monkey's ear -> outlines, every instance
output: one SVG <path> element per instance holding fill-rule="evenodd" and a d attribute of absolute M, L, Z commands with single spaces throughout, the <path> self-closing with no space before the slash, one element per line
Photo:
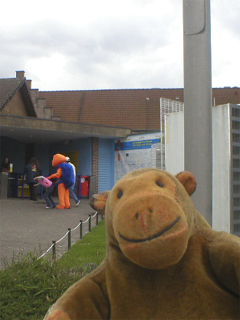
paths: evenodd
<path fill-rule="evenodd" d="M 184 187 L 189 195 L 190 196 L 195 192 L 197 184 L 195 176 L 191 173 L 187 171 L 184 171 L 177 174 L 176 177 L 181 183 Z"/>
<path fill-rule="evenodd" d="M 90 206 L 99 213 L 104 215 L 105 213 L 105 208 L 107 199 L 109 195 L 110 191 L 105 191 L 99 194 L 93 194 L 89 202 Z"/>

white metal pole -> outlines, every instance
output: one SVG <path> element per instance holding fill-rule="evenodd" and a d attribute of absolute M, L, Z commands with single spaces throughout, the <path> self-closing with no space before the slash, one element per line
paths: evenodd
<path fill-rule="evenodd" d="M 212 100 L 211 67 L 211 51 L 210 28 L 210 0 L 183 0 L 183 20 L 184 42 L 184 149 L 185 155 L 184 159 L 185 165 L 185 170 L 192 172 L 196 176 L 197 182 L 197 189 L 193 197 L 193 199 L 196 209 L 202 213 L 211 225 L 212 219 L 212 119 L 211 112 Z"/>

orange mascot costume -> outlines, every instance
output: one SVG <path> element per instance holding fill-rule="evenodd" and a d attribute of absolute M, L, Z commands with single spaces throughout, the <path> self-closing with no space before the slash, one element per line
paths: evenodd
<path fill-rule="evenodd" d="M 74 184 L 74 175 L 72 167 L 69 163 L 66 163 L 66 158 L 64 155 L 60 154 L 56 154 L 53 156 L 52 165 L 57 168 L 57 172 L 46 178 L 50 179 L 55 178 L 59 179 L 58 190 L 59 205 L 55 206 L 59 209 L 69 209 L 70 207 L 69 187 Z"/>

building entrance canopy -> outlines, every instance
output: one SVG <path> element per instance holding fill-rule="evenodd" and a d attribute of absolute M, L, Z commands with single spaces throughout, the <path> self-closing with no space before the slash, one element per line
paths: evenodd
<path fill-rule="evenodd" d="M 77 122 L 70 122 L 55 120 L 43 119 L 28 117 L 2 115 L 0 117 L 0 135 L 8 137 L 26 143 L 53 143 L 89 137 L 97 137 L 107 139 L 113 139 L 115 138 L 126 137 L 131 134 L 131 130 L 127 128 L 104 126 L 100 125 L 84 124 Z"/>

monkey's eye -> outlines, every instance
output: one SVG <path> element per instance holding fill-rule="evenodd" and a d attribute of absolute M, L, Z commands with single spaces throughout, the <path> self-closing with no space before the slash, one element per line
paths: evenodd
<path fill-rule="evenodd" d="M 164 186 L 164 184 L 162 182 L 158 181 L 156 181 L 156 183 L 159 187 L 163 188 Z"/>
<path fill-rule="evenodd" d="M 122 189 L 121 191 L 120 189 L 117 194 L 117 197 L 120 199 L 122 197 L 123 193 Z"/>

